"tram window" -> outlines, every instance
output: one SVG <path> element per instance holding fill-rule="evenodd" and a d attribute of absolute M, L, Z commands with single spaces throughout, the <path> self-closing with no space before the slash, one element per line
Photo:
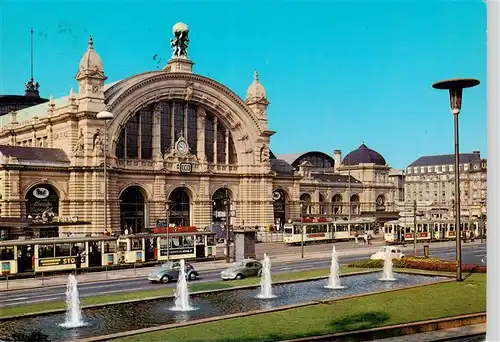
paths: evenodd
<path fill-rule="evenodd" d="M 184 240 L 183 243 L 183 247 L 193 247 L 194 245 L 194 241 L 193 236 L 187 236 L 182 240 Z"/>
<path fill-rule="evenodd" d="M 180 237 L 172 237 L 174 238 L 170 238 L 170 247 L 173 248 L 182 248 L 182 242 Z"/>
<path fill-rule="evenodd" d="M 5 260 L 14 260 L 14 247 L 10 247 L 10 246 L 8 247 L 1 247 L 0 252 L 0 260 L 4 261 Z"/>
<path fill-rule="evenodd" d="M 166 237 L 160 237 L 160 249 L 167 249 L 168 243 L 168 241 Z"/>
<path fill-rule="evenodd" d="M 109 242 L 105 242 L 104 245 L 104 253 L 115 253 L 116 251 L 116 243 L 113 241 Z"/>
<path fill-rule="evenodd" d="M 302 234 L 302 230 L 301 226 L 297 225 L 294 225 L 294 234 Z"/>
<path fill-rule="evenodd" d="M 55 256 L 58 257 L 70 256 L 70 248 L 71 248 L 69 243 L 64 243 L 66 244 L 56 244 L 55 247 Z"/>
<path fill-rule="evenodd" d="M 347 225 L 343 225 L 337 224 L 336 227 L 336 231 L 339 232 L 347 231 L 348 230 L 348 226 Z"/>
<path fill-rule="evenodd" d="M 423 232 L 428 232 L 428 224 L 424 224 L 423 227 Z"/>
<path fill-rule="evenodd" d="M 131 250 L 142 250 L 142 239 L 131 239 Z"/>
<path fill-rule="evenodd" d="M 78 254 L 78 252 L 82 253 L 85 249 L 85 244 L 82 242 L 78 242 L 80 243 L 72 243 L 71 250 L 71 255 L 74 256 Z"/>
<path fill-rule="evenodd" d="M 125 242 L 120 242 L 118 246 L 119 247 L 119 251 L 125 251 L 123 252 L 127 251 L 127 243 Z"/>
<path fill-rule="evenodd" d="M 288 226 L 285 226 L 284 231 L 285 234 L 293 234 L 293 228 Z"/>
<path fill-rule="evenodd" d="M 449 230 L 452 231 L 456 230 L 455 229 L 454 225 L 452 224 L 449 225 Z"/>
<path fill-rule="evenodd" d="M 49 258 L 54 257 L 54 245 L 52 244 L 48 244 L 46 245 L 39 245 L 38 249 L 39 251 L 39 258 Z"/>
<path fill-rule="evenodd" d="M 211 235 L 207 236 L 207 246 L 213 246 L 217 245 L 215 243 L 215 237 L 214 235 Z"/>

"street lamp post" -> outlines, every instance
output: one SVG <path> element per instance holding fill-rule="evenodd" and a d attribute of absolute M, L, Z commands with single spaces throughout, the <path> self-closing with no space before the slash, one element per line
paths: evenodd
<path fill-rule="evenodd" d="M 104 230 L 108 229 L 107 228 L 107 198 L 108 194 L 107 187 L 107 152 L 108 148 L 107 143 L 107 121 L 111 120 L 115 117 L 112 113 L 105 111 L 100 111 L 96 116 L 96 118 L 103 121 L 104 148 L 103 149 L 104 158 L 103 165 L 104 190 L 104 207 L 103 214 Z"/>
<path fill-rule="evenodd" d="M 166 221 L 167 228 L 167 253 L 166 258 L 167 256 L 167 261 L 169 261 L 170 241 L 170 237 L 169 235 L 170 227 L 170 209 L 171 211 L 170 205 L 170 201 L 167 201 L 165 206 L 166 212 L 167 223 Z"/>
<path fill-rule="evenodd" d="M 301 201 L 300 206 L 300 219 L 301 243 L 301 257 L 303 260 L 304 256 L 304 234 L 303 217 L 303 204 Z"/>
<path fill-rule="evenodd" d="M 417 218 L 416 220 L 417 214 L 417 202 L 418 201 L 414 200 L 413 207 L 413 220 L 414 228 L 413 232 L 414 242 L 414 254 L 415 258 L 417 254 L 417 247 L 416 249 L 417 241 Z"/>
<path fill-rule="evenodd" d="M 449 90 L 451 111 L 454 117 L 455 166 L 455 214 L 456 236 L 456 258 L 457 266 L 456 277 L 457 281 L 462 281 L 461 239 L 460 218 L 460 184 L 459 163 L 460 165 L 459 156 L 459 139 L 458 116 L 461 110 L 463 89 L 476 86 L 480 83 L 479 80 L 473 79 L 452 79 L 435 83 L 431 86 L 436 89 Z"/>

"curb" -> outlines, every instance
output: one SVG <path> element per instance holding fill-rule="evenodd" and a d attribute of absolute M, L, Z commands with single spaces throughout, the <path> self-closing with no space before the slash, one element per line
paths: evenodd
<path fill-rule="evenodd" d="M 431 320 L 374 328 L 333 334 L 295 339 L 282 340 L 279 342 L 294 342 L 317 341 L 326 341 L 330 342 L 351 340 L 362 341 L 367 341 L 371 339 L 381 339 L 401 336 L 446 329 L 469 325 L 486 323 L 486 312 L 469 314 Z M 449 340 L 449 338 L 445 338 L 437 341 L 444 341 Z"/>
<path fill-rule="evenodd" d="M 118 301 L 84 306 L 80 307 L 83 310 L 130 303 L 151 301 L 163 299 L 174 298 L 175 294 L 168 294 L 170 295 L 165 295 L 129 300 Z M 42 316 L 67 312 L 65 308 L 63 309 L 57 309 L 31 313 L 0 317 L 0 322 L 5 321 L 28 317 Z M 255 284 L 238 286 L 227 288 L 190 292 L 190 296 L 198 296 L 204 294 L 216 292 L 233 291 L 260 287 L 259 283 Z M 273 285 L 281 285 L 293 283 L 296 283 L 326 279 L 330 276 L 326 275 L 324 276 L 317 276 L 317 277 L 288 280 L 273 283 Z M 372 270 L 360 271 L 339 275 L 342 277 L 354 276 L 364 274 L 379 272 L 381 269 L 376 269 Z"/>

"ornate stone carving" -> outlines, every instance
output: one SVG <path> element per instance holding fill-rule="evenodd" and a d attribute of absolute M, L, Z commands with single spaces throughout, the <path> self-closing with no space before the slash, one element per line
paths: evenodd
<path fill-rule="evenodd" d="M 239 139 L 238 137 L 238 141 L 243 141 L 247 139 L 248 139 L 248 134 L 244 133 L 246 134 L 243 134 Z"/>
<path fill-rule="evenodd" d="M 154 113 L 160 113 L 162 111 L 162 107 L 160 103 L 158 102 L 157 101 L 154 105 L 153 110 Z"/>
<path fill-rule="evenodd" d="M 266 144 L 263 144 L 260 150 L 260 162 L 263 163 L 268 162 L 269 160 L 269 150 Z"/>
<path fill-rule="evenodd" d="M 73 149 L 73 153 L 76 155 L 77 155 L 84 151 L 85 145 L 85 139 L 83 131 L 83 129 L 80 129 L 79 136 L 79 137 Z"/>
<path fill-rule="evenodd" d="M 93 149 L 96 156 L 100 156 L 103 155 L 104 150 L 103 145 L 100 129 L 97 129 L 96 133 L 94 134 L 93 141 Z"/>
<path fill-rule="evenodd" d="M 185 91 L 184 101 L 189 101 L 191 100 L 193 96 L 194 90 L 192 83 L 189 83 Z"/>
<path fill-rule="evenodd" d="M 174 25 L 173 30 L 174 38 L 170 41 L 173 53 L 171 58 L 188 58 L 187 50 L 189 42 L 188 34 L 189 32 L 188 26 L 180 22 Z"/>

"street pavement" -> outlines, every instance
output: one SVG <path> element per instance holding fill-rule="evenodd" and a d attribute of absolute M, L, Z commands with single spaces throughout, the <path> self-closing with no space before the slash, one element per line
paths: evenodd
<path fill-rule="evenodd" d="M 92 296 L 140 290 L 156 289 L 160 287 L 175 287 L 175 283 L 169 284 L 150 284 L 146 278 L 153 268 L 143 268 L 132 270 L 119 270 L 115 271 L 90 273 L 77 276 L 79 280 L 79 293 L 82 298 Z M 14 290 L 6 291 L 5 281 L 0 284 L 5 287 L 0 292 L 0 308 L 65 299 L 65 283 L 68 276 L 55 276 L 45 280 L 45 285 L 53 283 L 54 286 L 41 287 L 40 278 L 9 280 L 9 288 Z M 265 247 L 259 247 L 274 254 L 269 253 L 273 264 L 272 269 L 272 274 L 286 273 L 296 271 L 323 268 L 330 266 L 331 250 L 331 245 L 327 245 L 323 250 L 313 252 L 309 250 L 304 254 L 305 258 L 301 258 L 300 249 L 293 247 L 293 252 L 288 252 L 288 245 L 280 249 Z M 349 264 L 355 261 L 365 259 L 378 250 L 379 246 L 368 246 L 353 248 L 351 242 L 351 248 L 337 246 L 340 264 Z M 219 280 L 220 271 L 228 266 L 223 260 L 214 262 L 192 263 L 200 274 L 200 279 L 194 282 L 198 283 Z M 480 261 L 486 257 L 486 244 L 472 243 L 464 245 L 462 254 L 464 263 L 484 264 Z M 455 257 L 455 248 L 453 243 L 444 243 L 440 245 L 431 245 L 431 256 L 452 261 Z M 412 255 L 413 247 L 408 247 L 403 248 L 405 255 Z M 418 246 L 416 255 L 422 255 L 422 246 Z M 281 253 L 284 249 L 287 253 Z"/>

